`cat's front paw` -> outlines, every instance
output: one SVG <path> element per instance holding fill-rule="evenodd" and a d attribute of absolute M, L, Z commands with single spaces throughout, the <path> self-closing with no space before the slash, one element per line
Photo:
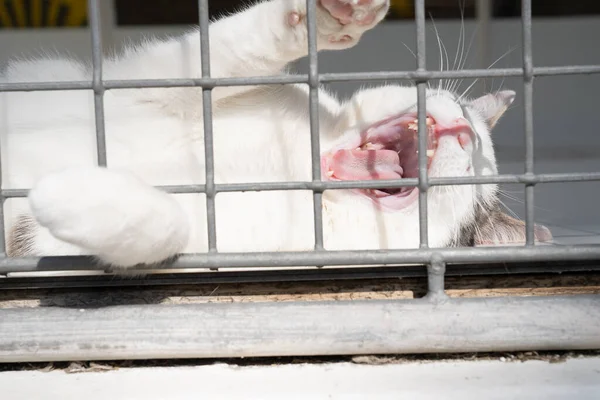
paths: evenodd
<path fill-rule="evenodd" d="M 341 49 L 350 47 L 357 43 L 363 33 L 377 25 L 385 16 L 389 8 L 390 0 L 317 0 L 317 19 L 318 45 L 319 49 Z M 288 23 L 293 27 L 306 27 L 306 0 L 298 0 L 296 9 L 288 14 Z"/>

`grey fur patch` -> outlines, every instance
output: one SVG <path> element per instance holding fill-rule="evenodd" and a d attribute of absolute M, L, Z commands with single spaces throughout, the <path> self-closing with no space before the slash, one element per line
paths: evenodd
<path fill-rule="evenodd" d="M 526 231 L 525 222 L 510 216 L 498 208 L 489 214 L 475 236 L 475 245 L 485 246 L 504 245 L 522 245 L 526 243 Z M 539 243 L 544 243 L 551 242 L 553 238 L 549 229 L 542 225 L 534 224 L 534 240 Z"/>
<path fill-rule="evenodd" d="M 32 254 L 36 227 L 36 223 L 33 217 L 28 215 L 21 215 L 17 217 L 16 223 L 13 226 L 8 235 L 7 246 L 7 255 L 10 257 L 22 257 Z"/>
<path fill-rule="evenodd" d="M 461 227 L 457 236 L 449 245 L 449 247 L 471 247 L 475 246 L 475 239 L 478 232 L 485 223 L 488 216 L 496 210 L 499 210 L 499 204 L 495 202 L 484 208 L 483 206 L 478 204 L 475 211 L 475 216 L 470 223 L 465 224 Z"/>
<path fill-rule="evenodd" d="M 512 217 L 505 213 L 498 202 L 495 202 L 486 207 L 477 206 L 475 217 L 472 222 L 461 227 L 457 239 L 452 242 L 450 246 L 455 247 L 488 246 L 503 245 L 523 245 L 526 241 L 526 233 L 524 221 Z M 535 224 L 534 233 L 536 242 L 543 243 L 552 241 L 552 235 L 549 229 L 542 225 Z"/>

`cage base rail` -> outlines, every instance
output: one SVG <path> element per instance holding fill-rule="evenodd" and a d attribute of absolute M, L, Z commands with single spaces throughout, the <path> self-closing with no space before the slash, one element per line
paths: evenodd
<path fill-rule="evenodd" d="M 314 356 L 337 355 L 544 350 L 580 350 L 600 348 L 600 295 L 580 295 L 579 296 L 454 299 L 436 303 L 426 299 L 387 301 L 303 302 L 120 306 L 93 309 L 77 308 L 32 308 L 0 310 L 0 362 L 76 361 L 82 360 L 220 358 L 283 356 Z"/>
<path fill-rule="evenodd" d="M 412 266 L 358 267 L 351 268 L 339 267 L 281 270 L 256 270 L 207 272 L 163 273 L 138 276 L 121 276 L 110 274 L 63 276 L 54 276 L 51 281 L 44 277 L 12 276 L 8 279 L 4 279 L 0 285 L 0 292 L 7 290 L 87 288 L 112 287 L 151 287 L 184 285 L 227 284 L 313 282 L 383 279 L 420 278 L 427 277 L 427 268 L 423 265 Z M 449 264 L 446 268 L 446 277 L 467 276 L 509 276 L 513 274 L 593 274 L 600 273 L 600 260 L 587 260 L 564 262 L 558 261 L 550 262 L 498 263 L 476 264 Z"/>
<path fill-rule="evenodd" d="M 292 252 L 210 253 L 184 254 L 172 263 L 158 266 L 139 266 L 133 270 L 148 271 L 159 269 L 229 268 L 264 268 L 320 266 L 384 265 L 430 263 L 435 256 L 449 263 L 505 262 L 579 261 L 600 259 L 600 245 L 587 245 L 557 246 L 553 245 L 490 247 L 377 250 L 304 251 Z M 0 257 L 0 274 L 8 274 L 18 272 L 63 271 L 84 270 L 105 270 L 106 267 L 96 264 L 92 258 L 83 256 L 66 256 L 62 257 L 28 257 L 20 258 Z"/>

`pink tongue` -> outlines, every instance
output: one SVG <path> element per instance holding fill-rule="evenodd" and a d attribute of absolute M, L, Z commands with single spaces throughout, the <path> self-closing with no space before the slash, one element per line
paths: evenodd
<path fill-rule="evenodd" d="M 401 179 L 403 170 L 399 163 L 399 157 L 397 152 L 392 150 L 339 150 L 333 155 L 331 166 L 335 177 L 344 180 L 359 180 L 382 179 Z"/>

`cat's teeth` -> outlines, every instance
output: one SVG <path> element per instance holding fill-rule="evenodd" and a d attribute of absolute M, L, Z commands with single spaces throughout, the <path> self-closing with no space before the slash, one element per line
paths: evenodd
<path fill-rule="evenodd" d="M 369 150 L 377 148 L 370 142 L 367 142 L 364 146 L 363 144 L 363 148 Z"/>
<path fill-rule="evenodd" d="M 408 128 L 411 130 L 418 130 L 418 123 L 419 123 L 418 119 L 414 119 L 414 121 L 408 125 Z M 433 126 L 434 124 L 434 122 L 432 118 L 428 117 L 426 119 L 426 125 L 429 126 Z"/>
<path fill-rule="evenodd" d="M 329 170 L 327 173 L 328 176 L 331 177 L 335 174 L 334 173 L 332 170 Z"/>
<path fill-rule="evenodd" d="M 357 148 L 357 150 L 376 150 L 379 148 L 371 142 L 368 142 L 364 144 Z"/>
<path fill-rule="evenodd" d="M 432 149 L 428 149 L 430 150 L 427 150 L 427 157 L 432 158 L 434 156 L 435 152 L 436 151 Z"/>

